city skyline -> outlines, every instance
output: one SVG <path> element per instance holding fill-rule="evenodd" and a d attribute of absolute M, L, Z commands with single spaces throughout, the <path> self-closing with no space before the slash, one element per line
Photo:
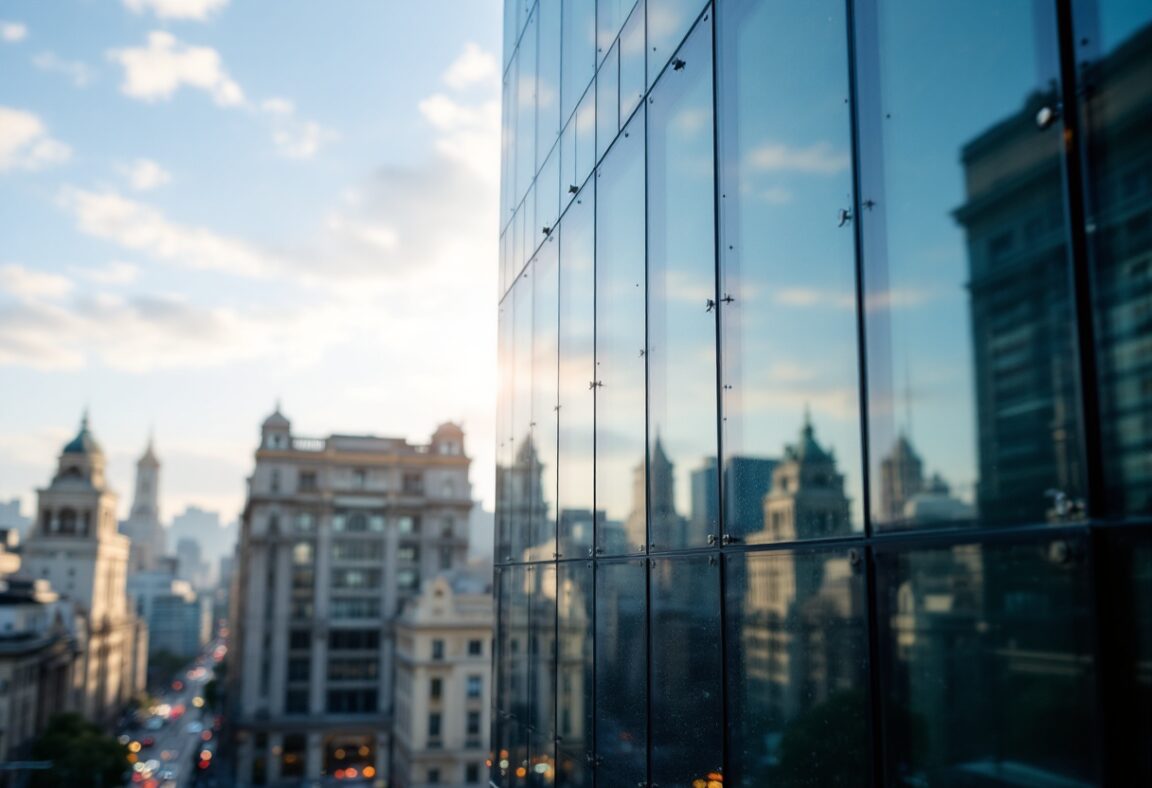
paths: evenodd
<path fill-rule="evenodd" d="M 128 498 L 135 461 L 152 430 L 166 459 L 166 512 L 197 504 L 231 521 L 239 513 L 254 425 L 280 397 L 304 433 L 363 431 L 418 439 L 409 426 L 449 417 L 467 425 L 479 458 L 493 456 L 494 324 L 476 293 L 494 290 L 499 119 L 499 3 L 479 3 L 447 13 L 440 3 L 401 8 L 361 2 L 337 15 L 300 1 L 282 7 L 272 36 L 261 10 L 220 0 L 70 3 L 66 10 L 28 2 L 5 3 L 0 13 L 0 239 L 0 367 L 7 383 L 0 395 L 0 501 L 19 496 L 27 511 L 56 451 L 73 433 L 86 406 L 107 450 L 111 485 Z M 477 494 L 491 506 L 491 474 L 477 473 Z M 475 327 L 462 335 L 443 316 L 448 312 Z M 437 231 L 448 214 L 456 218 L 450 232 Z M 336 49 L 339 58 L 299 56 Z"/>

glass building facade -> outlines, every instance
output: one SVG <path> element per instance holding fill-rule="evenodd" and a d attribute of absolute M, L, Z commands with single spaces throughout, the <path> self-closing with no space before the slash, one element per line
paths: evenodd
<path fill-rule="evenodd" d="M 806 0 L 506 0 L 499 323 L 495 683 L 491 777 L 496 786 L 1035 786 L 1152 785 L 1152 4 L 1133 0 Z"/>

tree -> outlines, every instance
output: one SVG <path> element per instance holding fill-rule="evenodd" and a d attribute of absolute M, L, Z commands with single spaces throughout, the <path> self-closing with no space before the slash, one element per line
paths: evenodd
<path fill-rule="evenodd" d="M 32 783 L 37 788 L 111 788 L 121 784 L 129 765 L 127 748 L 112 737 L 76 713 L 64 713 L 53 716 L 32 749 L 32 759 L 52 761 L 52 769 L 34 774 Z"/>

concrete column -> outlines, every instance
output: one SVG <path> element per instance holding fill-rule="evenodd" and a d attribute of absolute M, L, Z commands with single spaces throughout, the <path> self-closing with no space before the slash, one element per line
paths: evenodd
<path fill-rule="evenodd" d="M 281 776 L 281 767 L 283 751 L 283 733 L 270 733 L 268 739 L 267 773 L 268 777 L 268 783 L 274 786 Z"/>
<path fill-rule="evenodd" d="M 306 777 L 311 780 L 318 780 L 322 777 L 323 761 L 323 741 L 322 734 L 317 732 L 311 732 L 307 734 L 306 755 Z"/>
<path fill-rule="evenodd" d="M 254 744 L 251 732 L 248 732 L 244 740 L 239 743 L 237 755 L 236 782 L 236 788 L 249 788 L 252 784 L 252 775 L 254 756 Z"/>

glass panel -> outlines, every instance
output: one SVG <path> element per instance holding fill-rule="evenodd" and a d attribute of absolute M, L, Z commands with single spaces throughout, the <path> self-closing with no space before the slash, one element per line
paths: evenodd
<path fill-rule="evenodd" d="M 531 536 L 533 502 L 540 499 L 538 492 L 540 482 L 537 451 L 534 445 L 531 433 L 533 290 L 533 266 L 530 265 L 518 278 L 510 295 L 513 300 L 515 329 L 513 343 L 514 360 L 512 446 L 511 468 L 507 477 L 509 509 L 509 553 L 503 560 L 522 561 Z"/>
<path fill-rule="evenodd" d="M 1058 100 L 1053 4 L 981 2 L 960 5 L 935 0 L 914 4 L 878 2 L 876 18 L 864 17 L 860 31 L 862 83 L 879 89 L 861 96 L 862 193 L 869 372 L 870 454 L 874 462 L 873 517 L 882 527 L 979 520 L 992 524 L 1064 519 L 1076 516 L 1083 493 L 1074 375 L 1075 367 L 1060 165 L 1061 129 L 1058 123 L 1045 128 L 1035 122 L 1039 109 Z"/>
<path fill-rule="evenodd" d="M 591 562 L 561 563 L 557 569 L 558 630 L 557 727 L 558 741 L 557 764 L 557 784 L 568 786 L 592 786 L 592 767 L 588 757 L 592 753 L 593 687 L 593 602 L 592 595 L 593 571 Z"/>
<path fill-rule="evenodd" d="M 533 229 L 536 244 L 542 243 L 548 235 L 543 228 L 554 228 L 559 215 L 559 204 L 560 146 L 556 145 L 542 167 L 536 182 L 536 224 Z"/>
<path fill-rule="evenodd" d="M 648 487 L 652 542 L 657 549 L 703 546 L 719 534 L 718 520 L 696 523 L 688 520 L 693 475 L 705 474 L 700 484 L 716 489 L 715 463 L 700 469 L 695 464 L 716 454 L 717 428 L 716 389 L 715 265 L 711 50 L 711 26 L 707 21 L 698 27 L 679 55 L 687 64 L 682 70 L 670 71 L 649 95 L 649 177 L 648 204 L 649 254 L 648 258 L 649 308 L 648 331 L 650 469 Z"/>
<path fill-rule="evenodd" d="M 560 104 L 561 34 L 560 26 L 561 16 L 560 2 L 553 1 L 539 3 L 537 13 L 539 18 L 538 75 L 536 95 L 537 113 L 536 163 L 538 168 L 543 166 L 545 157 L 552 148 L 561 128 Z"/>
<path fill-rule="evenodd" d="M 836 210 L 851 207 L 852 174 L 844 4 L 838 0 L 803 3 L 726 4 L 717 15 L 721 157 L 723 405 L 725 529 L 729 535 L 761 541 L 842 534 L 862 528 L 863 475 L 860 463 L 854 237 L 850 223 L 837 230 Z M 715 495 L 693 502 L 693 519 L 715 519 Z M 773 514 L 766 514 L 765 496 L 771 489 Z"/>
<path fill-rule="evenodd" d="M 496 422 L 497 427 L 496 490 L 497 507 L 495 513 L 495 558 L 497 562 L 507 560 L 511 554 L 512 475 L 512 466 L 514 459 L 513 406 L 515 396 L 514 381 L 515 360 L 514 355 L 514 296 L 510 294 L 500 304 L 498 314 L 499 392 Z"/>
<path fill-rule="evenodd" d="M 877 555 L 877 614 L 884 687 L 885 773 L 900 785 L 1096 784 L 1095 685 L 1089 579 L 1083 541 L 1046 541 L 1015 545 L 969 545 Z"/>
<path fill-rule="evenodd" d="M 529 576 L 532 586 L 531 632 L 529 645 L 531 665 L 530 688 L 532 707 L 532 722 L 529 733 L 530 758 L 528 785 L 550 785 L 554 782 L 555 748 L 556 737 L 555 720 L 556 687 L 555 680 L 556 615 L 557 611 L 556 588 L 556 564 L 542 564 L 532 567 Z"/>
<path fill-rule="evenodd" d="M 501 185 L 500 224 L 502 228 L 511 218 L 516 202 L 517 195 L 512 193 L 515 186 L 515 123 L 516 115 L 514 111 L 517 85 L 515 76 L 516 72 L 514 65 L 504 76 L 502 84 L 502 96 L 501 115 L 502 119 L 501 138 Z"/>
<path fill-rule="evenodd" d="M 501 567 L 499 578 L 501 599 L 501 636 L 498 646 L 502 658 L 498 661 L 501 705 L 500 716 L 507 725 L 505 739 L 502 743 L 502 752 L 507 749 L 508 753 L 503 759 L 509 760 L 507 785 L 517 784 L 512 778 L 518 769 L 527 767 L 528 757 L 526 727 L 530 722 L 529 660 L 530 585 L 526 566 Z"/>
<path fill-rule="evenodd" d="M 591 174 L 597 160 L 596 141 L 596 92 L 594 84 L 588 91 L 578 106 L 576 117 L 576 180 L 567 186 L 582 186 Z"/>
<path fill-rule="evenodd" d="M 646 541 L 645 450 L 645 319 L 644 142 L 644 112 L 639 112 L 602 164 L 597 174 L 596 271 L 596 548 L 599 553 L 614 554 L 643 550 Z"/>
<path fill-rule="evenodd" d="M 648 65 L 647 71 L 650 84 L 655 81 L 673 53 L 679 46 L 706 4 L 703 0 L 649 0 L 647 11 Z"/>
<path fill-rule="evenodd" d="M 635 5 L 637 0 L 597 0 L 597 45 L 598 59 L 603 58 L 614 42 L 630 12 Z"/>
<path fill-rule="evenodd" d="M 597 60 L 595 49 L 596 40 L 596 0 L 563 0 L 563 36 L 561 110 L 561 118 L 566 122 L 594 77 Z"/>
<path fill-rule="evenodd" d="M 645 76 L 645 48 L 644 3 L 640 2 L 629 17 L 620 35 L 620 122 L 625 122 L 642 100 L 646 89 Z"/>
<path fill-rule="evenodd" d="M 532 507 L 533 529 L 529 539 L 530 561 L 551 560 L 556 550 L 557 429 L 558 321 L 558 247 L 556 232 L 542 246 L 533 267 L 534 275 L 533 344 L 532 438 L 536 455 L 532 481 Z"/>
<path fill-rule="evenodd" d="M 645 784 L 647 774 L 647 752 L 646 725 L 648 652 L 645 635 L 646 601 L 646 574 L 643 560 L 631 560 L 623 563 L 599 563 L 596 569 L 596 625 L 595 638 L 596 732 L 597 774 L 611 777 L 600 781 L 622 786 Z"/>
<path fill-rule="evenodd" d="M 597 74 L 596 83 L 596 122 L 597 158 L 602 157 L 616 136 L 619 128 L 619 64 L 619 46 L 614 46 Z"/>
<path fill-rule="evenodd" d="M 1095 17 L 1077 19 L 1083 115 L 1087 129 L 1089 243 L 1094 267 L 1104 473 L 1108 511 L 1118 514 L 1152 513 L 1152 6 L 1120 0 L 1099 0 L 1074 6 L 1086 16 L 1091 8 Z"/>
<path fill-rule="evenodd" d="M 560 144 L 560 209 L 561 215 L 566 210 L 578 187 L 577 178 L 577 116 L 573 115 L 562 132 Z"/>
<path fill-rule="evenodd" d="M 729 746 L 730 784 L 754 787 L 770 785 L 855 785 L 871 772 L 869 753 L 864 581 L 860 563 L 853 566 L 844 552 L 772 552 L 729 556 L 725 572 L 727 631 Z"/>
<path fill-rule="evenodd" d="M 652 769 L 652 782 L 658 785 L 690 786 L 708 782 L 710 774 L 719 774 L 723 767 L 722 671 L 719 560 L 716 556 L 695 556 L 690 558 L 653 560 L 651 574 Z"/>
<path fill-rule="evenodd" d="M 594 188 L 588 188 L 582 191 L 564 218 L 560 242 L 560 308 L 559 344 L 560 360 L 559 383 L 559 426 L 558 553 L 564 558 L 589 557 L 593 545 L 594 421 L 594 393 L 589 384 L 595 379 L 594 352 L 595 305 L 594 256 Z"/>
<path fill-rule="evenodd" d="M 517 128 L 515 137 L 517 154 L 515 201 L 524 195 L 536 173 L 536 124 L 537 14 L 532 14 L 522 37 L 517 55 Z"/>

